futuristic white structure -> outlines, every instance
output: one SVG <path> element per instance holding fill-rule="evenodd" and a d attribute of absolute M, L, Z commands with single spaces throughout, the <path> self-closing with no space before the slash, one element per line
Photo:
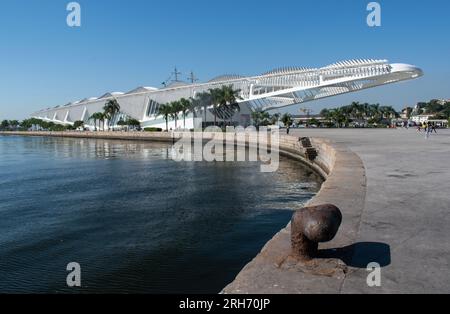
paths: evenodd
<path fill-rule="evenodd" d="M 126 93 L 116 92 L 108 93 L 98 98 L 89 98 L 65 105 L 45 109 L 32 114 L 33 117 L 62 124 L 71 124 L 78 120 L 84 121 L 86 125 L 93 126 L 93 122 L 88 119 L 94 112 L 101 112 L 104 105 L 111 98 L 116 98 L 121 107 L 121 114 L 117 116 L 115 120 L 128 116 L 139 120 L 143 126 L 165 127 L 165 121 L 157 115 L 159 105 L 184 98 L 195 97 L 197 93 L 203 92 L 225 85 L 232 85 L 234 89 L 240 89 L 239 112 L 217 112 L 218 119 L 229 119 L 231 114 L 234 121 L 243 125 L 249 125 L 251 110 L 261 110 L 265 111 L 324 98 L 374 87 L 417 78 L 423 75 L 422 70 L 415 66 L 404 64 L 391 64 L 386 60 L 351 60 L 336 63 L 322 68 L 304 68 L 294 67 L 277 69 L 257 76 L 245 77 L 237 75 L 228 75 L 220 76 L 206 83 L 192 84 L 180 82 L 175 82 L 161 89 L 149 87 L 140 87 Z M 191 116 L 185 128 L 193 128 L 193 122 Z M 209 121 L 213 120 L 210 108 L 207 117 Z M 174 124 L 169 126 L 174 129 Z"/>

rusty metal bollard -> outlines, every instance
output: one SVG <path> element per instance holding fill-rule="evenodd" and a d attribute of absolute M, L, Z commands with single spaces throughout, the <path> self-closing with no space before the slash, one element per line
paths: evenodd
<path fill-rule="evenodd" d="M 337 233 L 342 221 L 342 215 L 339 209 L 335 206 L 331 204 L 326 204 L 317 206 L 307 207 L 297 210 L 292 217 L 291 226 L 291 235 L 292 255 L 301 260 L 311 260 L 317 256 L 319 242 L 327 242 L 332 240 Z"/>

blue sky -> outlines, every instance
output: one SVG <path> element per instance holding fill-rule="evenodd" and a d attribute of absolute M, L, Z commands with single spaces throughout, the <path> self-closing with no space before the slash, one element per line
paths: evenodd
<path fill-rule="evenodd" d="M 82 8 L 82 28 L 69 28 L 66 24 L 66 5 L 71 1 L 55 0 L 3 0 L 0 4 L 0 119 L 23 119 L 36 110 L 102 94 L 109 91 L 127 91 L 141 85 L 158 87 L 169 75 L 175 65 L 183 72 L 184 79 L 192 69 L 203 82 L 223 73 L 255 75 L 277 67 L 289 65 L 319 67 L 341 60 L 356 58 L 380 58 L 417 65 L 425 71 L 425 78 L 328 99 L 305 105 L 318 112 L 322 107 L 343 105 L 355 100 L 380 103 L 398 107 L 433 98 L 450 98 L 449 84 L 450 70 L 450 42 L 448 38 L 450 30 L 450 2 L 446 0 L 412 1 L 400 0 L 379 1 L 382 7 L 382 27 L 369 29 L 366 22 L 368 0 L 317 0 L 313 1 L 291 0 L 266 1 L 258 0 L 176 0 L 157 1 L 147 0 L 78 0 Z M 299 111 L 297 106 L 288 110 L 295 113 Z"/>

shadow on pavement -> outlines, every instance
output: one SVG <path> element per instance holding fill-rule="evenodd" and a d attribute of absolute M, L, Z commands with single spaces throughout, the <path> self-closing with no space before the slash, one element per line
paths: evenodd
<path fill-rule="evenodd" d="M 320 250 L 318 254 L 318 258 L 333 258 L 342 260 L 347 266 L 358 268 L 366 268 L 370 263 L 375 262 L 379 264 L 382 268 L 391 264 L 391 258 L 390 247 L 388 244 L 376 242 L 361 242 L 343 248 Z"/>

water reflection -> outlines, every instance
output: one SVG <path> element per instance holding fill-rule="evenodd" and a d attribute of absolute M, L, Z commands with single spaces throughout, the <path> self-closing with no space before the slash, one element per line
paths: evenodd
<path fill-rule="evenodd" d="M 164 143 L 152 142 L 125 141 L 117 140 L 87 139 L 54 138 L 42 137 L 36 137 L 31 141 L 26 138 L 19 138 L 23 141 L 25 149 L 30 152 L 44 149 L 49 153 L 58 158 L 80 158 L 89 159 L 93 158 L 100 159 L 133 158 L 144 159 L 154 157 L 162 159 L 166 159 L 172 155 L 171 147 Z"/>
<path fill-rule="evenodd" d="M 279 170 L 274 173 L 260 173 L 258 162 L 177 162 L 170 160 L 171 146 L 164 143 L 53 138 L 0 137 L 0 202 L 1 206 L 0 235 L 0 292 L 72 292 L 65 286 L 66 266 L 68 262 L 77 261 L 82 265 L 84 282 L 83 292 L 118 293 L 132 292 L 167 293 L 187 292 L 194 293 L 216 293 L 229 283 L 244 265 L 253 258 L 273 235 L 288 223 L 293 209 L 307 202 L 320 189 L 321 179 L 298 162 L 281 158 Z"/>

